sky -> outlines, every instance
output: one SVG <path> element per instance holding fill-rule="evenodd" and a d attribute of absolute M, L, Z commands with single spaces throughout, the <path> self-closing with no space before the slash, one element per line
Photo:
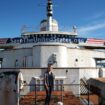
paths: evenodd
<path fill-rule="evenodd" d="M 72 31 L 72 26 L 76 26 L 77 27 L 77 31 L 80 37 L 96 38 L 101 39 L 105 39 L 105 0 L 53 0 L 54 5 L 53 8 L 53 18 L 57 20 L 59 24 L 59 30 L 64 31 L 68 31 L 68 32 Z M 27 31 L 39 31 L 40 21 L 46 18 L 46 6 L 47 0 L 0 0 L 0 38 L 20 37 L 21 35 L 22 30 L 24 26 L 27 27 Z"/>

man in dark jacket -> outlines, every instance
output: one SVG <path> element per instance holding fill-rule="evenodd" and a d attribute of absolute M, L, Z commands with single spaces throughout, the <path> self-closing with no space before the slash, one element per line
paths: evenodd
<path fill-rule="evenodd" d="M 50 64 L 48 64 L 48 68 L 46 72 L 44 74 L 44 84 L 46 92 L 46 94 L 45 105 L 50 105 L 51 94 L 54 86 L 54 76 L 52 72 L 52 65 Z"/>

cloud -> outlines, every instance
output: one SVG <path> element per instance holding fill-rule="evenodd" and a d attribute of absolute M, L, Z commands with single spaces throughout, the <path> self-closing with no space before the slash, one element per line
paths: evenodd
<path fill-rule="evenodd" d="M 93 15 L 92 19 L 96 19 L 101 18 L 104 16 L 105 16 L 105 12 L 102 12 L 98 13 L 94 15 Z"/>
<path fill-rule="evenodd" d="M 91 24 L 87 26 L 83 26 L 78 29 L 78 32 L 81 34 L 87 33 L 86 34 L 93 32 L 91 31 L 95 31 L 105 28 L 105 20 L 104 22 L 95 24 Z"/>
<path fill-rule="evenodd" d="M 101 11 L 98 13 L 92 14 L 91 16 L 87 16 L 87 17 L 83 19 L 86 21 L 90 21 L 94 20 L 92 21 L 103 18 L 105 17 L 105 11 Z"/>

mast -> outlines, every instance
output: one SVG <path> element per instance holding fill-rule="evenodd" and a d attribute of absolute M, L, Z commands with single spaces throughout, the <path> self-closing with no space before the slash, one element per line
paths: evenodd
<path fill-rule="evenodd" d="M 53 5 L 52 0 L 48 0 L 47 7 L 47 29 L 48 31 L 52 31 L 52 23 L 53 11 Z"/>

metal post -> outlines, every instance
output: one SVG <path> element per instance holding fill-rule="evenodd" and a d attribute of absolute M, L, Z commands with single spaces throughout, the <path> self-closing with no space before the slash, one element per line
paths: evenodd
<path fill-rule="evenodd" d="M 61 84 L 61 99 L 63 103 L 63 84 Z"/>
<path fill-rule="evenodd" d="M 88 105 L 89 105 L 90 101 L 89 97 L 90 93 L 89 94 L 90 90 L 90 85 L 88 85 Z"/>
<path fill-rule="evenodd" d="M 20 85 L 19 76 L 17 79 L 17 105 L 19 105 L 20 95 L 19 97 L 20 93 Z"/>
<path fill-rule="evenodd" d="M 35 85 L 35 105 L 36 105 L 36 83 Z"/>

